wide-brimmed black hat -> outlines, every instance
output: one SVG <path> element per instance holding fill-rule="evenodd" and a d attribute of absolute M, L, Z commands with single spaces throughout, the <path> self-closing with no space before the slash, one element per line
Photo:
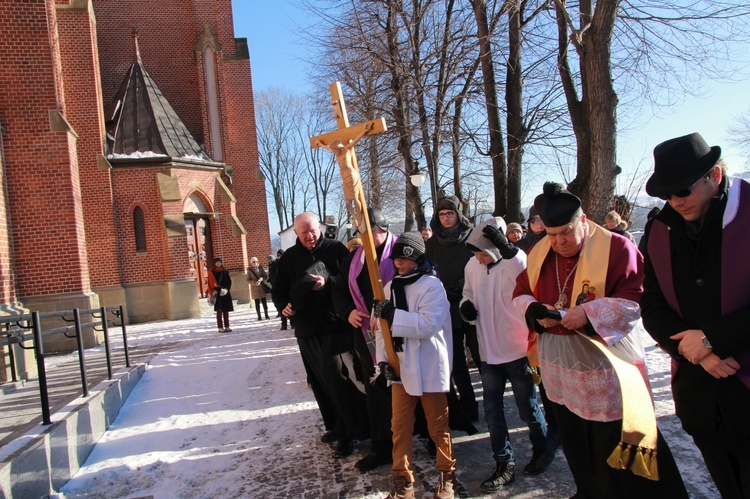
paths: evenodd
<path fill-rule="evenodd" d="M 543 193 L 536 197 L 534 201 L 534 206 L 545 227 L 559 227 L 568 224 L 576 217 L 583 213 L 581 207 L 582 203 L 580 199 L 565 189 L 562 184 L 551 182 L 546 182 L 543 187 Z"/>
<path fill-rule="evenodd" d="M 717 162 L 721 155 L 721 148 L 717 146 L 710 147 L 698 132 L 671 139 L 661 143 L 654 148 L 654 172 L 646 184 L 646 192 L 653 197 L 666 197 L 689 187 L 706 175 Z"/>

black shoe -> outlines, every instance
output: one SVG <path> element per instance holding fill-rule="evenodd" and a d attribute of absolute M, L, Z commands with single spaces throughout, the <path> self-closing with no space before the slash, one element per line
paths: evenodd
<path fill-rule="evenodd" d="M 352 440 L 339 440 L 336 445 L 334 452 L 334 458 L 344 458 L 350 456 L 353 452 L 354 448 Z"/>
<path fill-rule="evenodd" d="M 537 475 L 542 473 L 547 469 L 554 459 L 555 455 L 555 451 L 553 449 L 543 452 L 533 451 L 533 455 L 529 463 L 524 468 L 523 472 L 527 475 Z"/>
<path fill-rule="evenodd" d="M 480 489 L 485 492 L 493 492 L 504 486 L 514 482 L 515 478 L 514 469 L 514 462 L 507 462 L 505 463 L 498 463 L 491 477 L 480 484 Z"/>
<path fill-rule="evenodd" d="M 328 444 L 335 442 L 337 438 L 336 433 L 332 430 L 327 430 L 321 437 L 321 442 L 326 443 L 330 443 Z"/>
<path fill-rule="evenodd" d="M 392 454 L 384 454 L 372 452 L 367 455 L 355 463 L 355 466 L 362 474 L 386 464 L 392 463 Z"/>
<path fill-rule="evenodd" d="M 270 318 L 268 314 L 266 312 L 265 316 L 265 320 L 270 320 Z"/>
<path fill-rule="evenodd" d="M 550 430 L 548 426 L 548 440 L 553 450 L 557 450 L 561 445 L 561 439 L 559 433 L 559 431 L 555 430 Z"/>

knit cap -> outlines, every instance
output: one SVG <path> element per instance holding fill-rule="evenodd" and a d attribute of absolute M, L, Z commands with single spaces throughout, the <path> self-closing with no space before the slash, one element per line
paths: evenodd
<path fill-rule="evenodd" d="M 400 258 L 410 259 L 419 263 L 424 259 L 425 249 L 425 244 L 420 232 L 414 231 L 410 231 L 400 235 L 394 244 L 391 251 L 391 259 Z"/>
<path fill-rule="evenodd" d="M 514 222 L 507 225 L 506 234 L 511 233 L 509 232 L 516 231 L 523 232 L 523 230 L 520 224 Z"/>

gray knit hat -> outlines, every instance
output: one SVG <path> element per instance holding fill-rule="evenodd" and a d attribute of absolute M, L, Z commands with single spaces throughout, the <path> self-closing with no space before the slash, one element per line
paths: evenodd
<path fill-rule="evenodd" d="M 400 235 L 394 244 L 391 251 L 391 258 L 394 259 L 399 257 L 413 260 L 419 263 L 424 259 L 425 249 L 425 244 L 420 232 L 414 231 L 410 231 Z"/>

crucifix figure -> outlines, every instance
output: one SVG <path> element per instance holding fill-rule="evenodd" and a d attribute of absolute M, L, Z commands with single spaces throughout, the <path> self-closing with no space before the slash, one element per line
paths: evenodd
<path fill-rule="evenodd" d="M 343 187 L 347 210 L 348 210 L 352 219 L 362 233 L 364 227 L 361 218 L 361 214 L 365 212 L 359 199 L 357 193 L 362 190 L 361 177 L 356 166 L 356 156 L 353 149 L 360 139 L 366 135 L 373 129 L 374 125 L 372 122 L 367 122 L 359 135 L 354 138 L 349 140 L 347 144 L 342 143 L 341 139 L 336 139 L 329 145 L 319 140 L 313 147 L 322 147 L 334 153 L 338 161 L 343 182 Z"/>
<path fill-rule="evenodd" d="M 354 147 L 363 137 L 386 131 L 385 119 L 381 118 L 350 126 L 347 115 L 340 83 L 336 82 L 329 87 L 335 116 L 337 121 L 338 130 L 310 138 L 310 143 L 313 148 L 322 147 L 334 153 L 338 162 L 343 182 L 343 189 L 348 211 L 359 229 L 364 249 L 366 263 L 375 300 L 384 301 L 385 296 L 369 219 L 367 215 L 367 207 Z M 398 359 L 394 350 L 388 322 L 380 318 L 380 327 L 386 348 L 389 363 L 398 376 L 399 370 Z"/>

